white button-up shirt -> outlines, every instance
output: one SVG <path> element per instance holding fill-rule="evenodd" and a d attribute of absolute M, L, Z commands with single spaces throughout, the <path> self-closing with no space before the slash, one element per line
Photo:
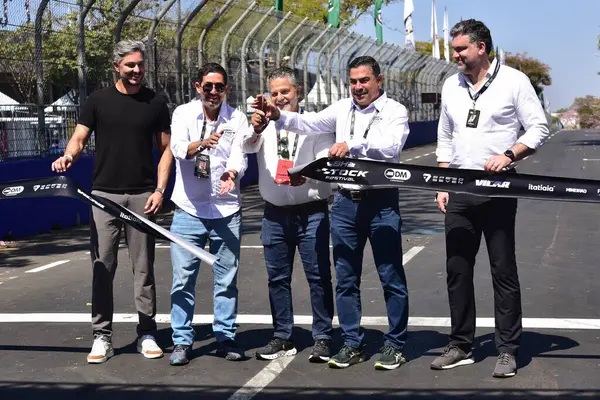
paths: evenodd
<path fill-rule="evenodd" d="M 310 179 L 300 186 L 295 186 L 274 183 L 279 159 L 278 150 L 277 132 L 274 122 L 270 122 L 261 134 L 255 133 L 252 126 L 248 129 L 244 138 L 243 148 L 246 153 L 258 153 L 257 157 L 259 172 L 259 188 L 262 198 L 266 201 L 277 206 L 283 206 L 303 204 L 314 201 L 327 199 L 331 192 L 331 184 Z M 296 136 L 298 140 L 296 153 L 293 159 L 295 165 L 305 164 L 328 155 L 328 151 L 334 143 L 335 138 L 333 133 L 312 136 L 300 135 L 287 131 L 280 131 L 281 139 L 287 136 L 289 153 L 291 160 Z"/>
<path fill-rule="evenodd" d="M 527 76 L 521 72 L 505 65 L 501 65 L 495 78 L 485 92 L 478 98 L 474 107 L 469 92 L 476 94 L 473 85 L 468 77 L 461 73 L 451 76 L 445 81 L 442 91 L 442 99 L 441 114 L 438 127 L 438 142 L 436 154 L 438 162 L 448 162 L 450 168 L 474 169 L 483 170 L 485 163 L 489 157 L 502 154 L 516 143 L 521 143 L 532 149 L 537 149 L 546 141 L 549 134 L 547 119 L 541 104 Z M 469 110 L 474 108 L 480 111 L 478 125 L 475 129 L 466 127 Z M 486 82 L 491 77 L 498 61 L 494 60 L 486 75 Z M 526 132 L 518 139 L 518 136 L 522 125 Z"/>
<path fill-rule="evenodd" d="M 283 111 L 280 118 L 276 122 L 277 129 L 284 129 L 307 135 L 335 132 L 337 142 L 347 142 L 349 149 L 349 157 L 353 158 L 392 162 L 398 163 L 400 159 L 400 154 L 409 133 L 408 116 L 406 108 L 401 104 L 389 98 L 384 92 L 370 105 L 362 109 L 350 98 L 340 100 L 318 113 L 309 113 L 301 114 Z M 348 189 L 361 189 L 359 185 L 342 184 L 339 186 Z M 351 124 L 353 109 L 355 114 L 354 134 L 351 139 Z M 371 122 L 367 137 L 363 137 L 366 130 Z"/>
<path fill-rule="evenodd" d="M 226 104 L 222 104 L 216 121 L 207 120 L 205 138 L 211 134 L 225 129 L 215 149 L 206 149 L 202 152 L 210 157 L 210 178 L 198 178 L 194 174 L 196 156 L 186 159 L 189 144 L 200 139 L 205 117 L 201 101 L 193 101 L 176 108 L 172 116 L 171 135 L 171 149 L 176 161 L 176 176 L 174 190 L 171 199 L 175 204 L 188 213 L 200 218 L 215 219 L 229 216 L 241 209 L 241 198 L 239 188 L 239 182 L 247 166 L 247 160 L 242 148 L 243 136 L 248 127 L 248 121 L 246 115 Z M 222 174 L 228 170 L 234 170 L 238 172 L 235 188 L 225 195 L 219 195 Z"/>

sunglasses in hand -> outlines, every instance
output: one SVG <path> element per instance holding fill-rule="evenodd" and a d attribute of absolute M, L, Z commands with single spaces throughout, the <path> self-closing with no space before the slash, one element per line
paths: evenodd
<path fill-rule="evenodd" d="M 224 92 L 226 88 L 226 84 L 218 82 L 216 83 L 209 82 L 202 85 L 202 89 L 205 93 L 209 93 L 212 92 L 214 86 L 217 92 L 222 93 Z"/>

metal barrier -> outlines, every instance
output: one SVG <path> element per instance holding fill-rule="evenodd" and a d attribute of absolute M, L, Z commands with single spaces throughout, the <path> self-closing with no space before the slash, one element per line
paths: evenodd
<path fill-rule="evenodd" d="M 285 65 L 296 69 L 304 86 L 304 106 L 309 110 L 319 110 L 349 94 L 347 67 L 350 60 L 361 55 L 371 55 L 379 61 L 385 79 L 384 86 L 389 96 L 399 101 L 408 108 L 411 122 L 437 120 L 440 111 L 433 105 L 421 103 L 421 92 L 441 92 L 441 85 L 446 77 L 456 72 L 455 66 L 422 54 L 406 50 L 387 42 L 377 45 L 373 39 L 296 16 L 289 12 L 283 14 L 249 0 L 219 0 L 188 2 L 169 0 L 157 2 L 134 0 L 4 0 L 4 11 L 0 18 L 0 72 L 6 79 L 0 90 L 7 89 L 20 104 L 0 105 L 0 162 L 13 159 L 48 156 L 62 149 L 73 131 L 78 116 L 78 106 L 93 90 L 112 85 L 114 78 L 110 61 L 115 40 L 126 39 L 143 40 L 147 46 L 147 85 L 166 96 L 171 109 L 196 97 L 194 85 L 198 67 L 209 61 L 219 62 L 227 69 L 231 86 L 226 102 L 245 111 L 251 97 L 266 90 L 265 76 L 270 68 Z M 60 108 L 54 101 L 68 92 L 72 93 L 73 104 Z M 93 141 L 87 150 L 93 152 Z"/>

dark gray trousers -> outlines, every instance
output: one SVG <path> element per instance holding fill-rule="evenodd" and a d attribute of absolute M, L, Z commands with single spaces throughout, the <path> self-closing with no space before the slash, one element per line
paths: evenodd
<path fill-rule="evenodd" d="M 93 269 L 92 298 L 92 328 L 95 336 L 102 335 L 112 336 L 112 324 L 114 307 L 113 300 L 113 282 L 118 262 L 117 258 L 121 232 L 124 228 L 129 255 L 134 277 L 134 297 L 139 320 L 137 327 L 137 335 L 151 334 L 156 331 L 156 323 L 154 319 L 156 312 L 156 296 L 154 272 L 155 248 L 155 238 L 127 225 L 96 207 L 92 207 L 92 215 L 90 227 L 91 235 L 91 254 Z M 94 190 L 92 194 L 104 197 L 131 210 L 144 217 L 144 206 L 151 193 L 131 194 L 115 194 Z"/>

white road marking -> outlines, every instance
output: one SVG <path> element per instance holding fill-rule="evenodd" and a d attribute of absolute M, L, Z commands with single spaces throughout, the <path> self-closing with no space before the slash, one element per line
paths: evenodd
<path fill-rule="evenodd" d="M 91 323 L 91 315 L 88 313 L 0 313 L 0 323 Z M 523 318 L 523 328 L 531 329 L 600 330 L 600 319 L 575 318 Z M 450 317 L 410 317 L 408 323 L 412 327 L 436 327 L 445 328 L 450 327 Z M 240 324 L 272 325 L 272 319 L 270 314 L 239 314 L 236 322 Z M 370 317 L 366 316 L 361 319 L 361 324 L 367 326 L 388 326 L 388 316 L 378 316 Z M 113 323 L 138 323 L 137 313 L 114 313 Z M 194 324 L 208 324 L 213 323 L 213 314 L 195 314 L 193 320 Z M 300 325 L 312 325 L 312 315 L 294 315 L 294 323 Z M 482 328 L 494 328 L 494 318 L 483 318 L 476 319 L 476 326 Z M 156 314 L 156 323 L 166 324 L 170 323 L 170 314 Z M 336 316 L 333 321 L 334 326 L 339 326 L 339 322 Z"/>
<path fill-rule="evenodd" d="M 52 268 L 56 266 L 64 264 L 69 262 L 71 260 L 60 260 L 62 261 L 58 261 L 42 266 L 26 271 L 24 272 L 27 273 L 34 273 L 42 271 L 47 269 Z"/>
<path fill-rule="evenodd" d="M 583 158 L 583 161 L 600 161 L 600 159 L 591 159 Z"/>
<path fill-rule="evenodd" d="M 421 251 L 424 249 L 424 246 L 416 246 L 414 247 L 413 247 L 403 255 L 403 264 L 406 264 L 415 256 Z"/>
<path fill-rule="evenodd" d="M 229 398 L 229 400 L 250 400 L 267 386 L 295 359 L 294 355 L 289 357 L 282 357 L 269 362 L 264 368 L 248 381 Z"/>

